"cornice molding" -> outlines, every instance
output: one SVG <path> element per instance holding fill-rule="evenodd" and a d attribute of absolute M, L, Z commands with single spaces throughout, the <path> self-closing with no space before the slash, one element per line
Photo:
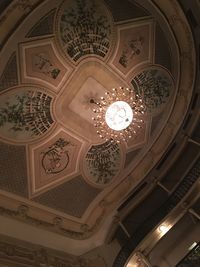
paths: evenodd
<path fill-rule="evenodd" d="M 1 15 L 0 18 L 0 51 L 12 33 L 14 30 L 27 16 L 29 14 L 42 2 L 39 0 L 15 0 L 11 2 L 11 3 L 4 11 Z"/>
<path fill-rule="evenodd" d="M 90 261 L 81 257 L 77 257 L 65 254 L 61 256 L 61 254 L 55 251 L 50 250 L 42 247 L 30 246 L 30 244 L 25 244 L 18 240 L 14 240 L 8 239 L 4 236 L 0 236 L 0 263 L 6 263 L 10 266 L 15 266 L 12 264 L 17 264 L 17 266 L 25 266 L 29 267 L 34 266 L 50 266 L 54 267 L 60 266 L 67 267 L 71 267 L 75 266 L 80 267 L 87 267 L 91 266 Z"/>
<path fill-rule="evenodd" d="M 0 206 L 0 215 L 14 219 L 24 222 L 30 225 L 31 225 L 63 235 L 67 237 L 79 240 L 81 240 L 89 238 L 96 230 L 101 220 L 101 218 L 98 219 L 94 225 L 90 228 L 89 225 L 85 224 L 80 224 L 80 231 L 75 231 L 66 229 L 63 225 L 63 219 L 60 217 L 56 217 L 51 221 L 53 222 L 48 222 L 34 217 L 29 214 L 29 206 L 25 205 L 26 204 L 22 204 L 20 205 L 19 205 L 17 210 L 13 210 Z"/>

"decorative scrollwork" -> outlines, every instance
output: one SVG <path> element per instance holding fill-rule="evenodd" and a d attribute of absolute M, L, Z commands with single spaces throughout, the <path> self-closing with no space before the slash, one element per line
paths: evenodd
<path fill-rule="evenodd" d="M 62 172 L 68 166 L 70 158 L 68 152 L 66 148 L 69 145 L 73 145 L 68 141 L 64 140 L 63 138 L 60 138 L 44 152 L 42 152 L 43 156 L 42 159 L 42 166 L 46 173 L 49 174 L 54 174 Z"/>

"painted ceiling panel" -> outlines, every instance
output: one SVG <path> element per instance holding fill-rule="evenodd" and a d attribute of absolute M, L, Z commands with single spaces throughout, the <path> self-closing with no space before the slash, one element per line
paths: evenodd
<path fill-rule="evenodd" d="M 65 227 L 79 233 L 72 236 L 85 236 L 84 229 L 90 229 L 87 233 L 93 234 L 109 213 L 117 209 L 119 204 L 143 179 L 160 158 L 175 135 L 187 110 L 191 95 L 191 86 L 194 74 L 191 67 L 184 76 L 185 68 L 179 68 L 180 58 L 176 37 L 158 11 L 152 6 L 152 13 L 145 4 L 138 5 L 135 1 L 108 0 L 104 1 L 90 0 L 40 1 L 40 7 L 36 9 L 34 4 L 21 2 L 9 8 L 14 12 L 19 12 L 23 18 L 19 27 L 14 25 L 4 46 L 0 53 L 0 126 L 1 156 L 0 188 L 3 194 L 12 193 L 9 197 L 14 200 L 20 194 L 24 204 L 30 208 L 30 215 L 34 206 L 34 219 L 44 213 L 47 221 L 62 214 Z M 106 91 L 111 92 L 112 87 L 128 87 L 135 93 L 143 96 L 147 111 L 142 118 L 144 122 L 143 128 L 138 130 L 137 135 L 126 142 L 112 144 L 98 137 L 92 120 L 94 105 Z M 6 19 L 13 17 L 2 18 L 2 23 L 6 23 Z M 194 51 L 186 46 L 184 51 Z M 14 14 L 15 18 L 20 14 Z"/>

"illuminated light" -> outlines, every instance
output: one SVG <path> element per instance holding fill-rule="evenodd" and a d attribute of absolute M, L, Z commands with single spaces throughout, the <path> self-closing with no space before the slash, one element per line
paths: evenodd
<path fill-rule="evenodd" d="M 118 131 L 125 129 L 131 124 L 133 117 L 133 112 L 130 106 L 130 105 L 123 101 L 118 101 L 113 103 L 108 107 L 108 108 L 105 115 L 105 119 L 108 126 L 112 129 Z"/>
<path fill-rule="evenodd" d="M 90 101 L 92 104 L 96 104 L 97 107 L 93 110 L 95 114 L 95 118 L 94 122 L 98 125 L 99 131 L 98 135 L 103 139 L 113 139 L 113 141 L 123 141 L 127 142 L 138 133 L 143 126 L 144 122 L 144 115 L 143 115 L 146 111 L 146 107 L 143 99 L 143 95 L 135 94 L 135 91 L 133 89 L 120 87 L 118 88 L 112 88 L 112 93 L 106 92 L 104 97 L 100 97 L 100 101 L 96 102 Z M 102 129 L 104 130 L 102 133 Z"/>
<path fill-rule="evenodd" d="M 194 242 L 188 249 L 189 251 L 193 249 L 197 244 L 197 242 Z"/>
<path fill-rule="evenodd" d="M 159 229 L 159 230 L 163 235 L 167 233 L 169 231 L 169 227 L 163 224 L 164 225 L 160 225 L 158 229 Z"/>

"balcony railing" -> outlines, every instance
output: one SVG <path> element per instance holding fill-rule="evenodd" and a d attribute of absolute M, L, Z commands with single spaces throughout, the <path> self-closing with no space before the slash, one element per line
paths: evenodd
<path fill-rule="evenodd" d="M 189 252 L 175 267 L 199 267 L 200 265 L 200 242 L 190 251 Z"/>

